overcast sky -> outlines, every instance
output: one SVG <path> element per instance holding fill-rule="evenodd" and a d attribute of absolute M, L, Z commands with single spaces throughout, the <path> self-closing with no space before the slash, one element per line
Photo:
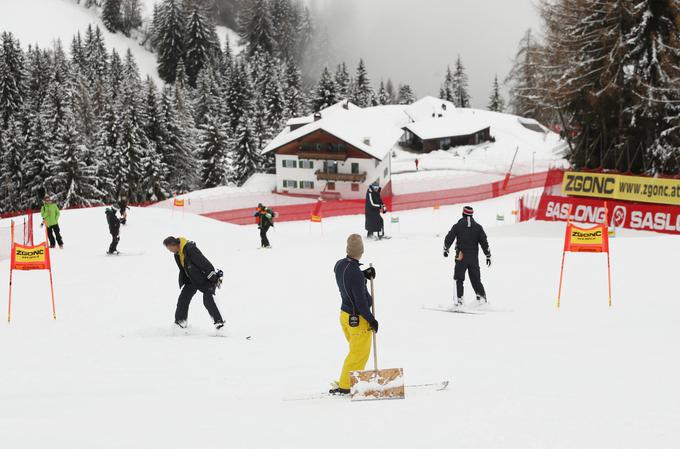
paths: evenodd
<path fill-rule="evenodd" d="M 313 10 L 323 17 L 331 36 L 335 52 L 355 69 L 359 56 L 364 58 L 374 84 L 378 84 L 381 78 L 391 77 L 395 84 L 409 81 L 419 97 L 428 94 L 437 95 L 447 64 L 453 65 L 459 53 L 462 58 L 470 79 L 470 91 L 474 107 L 486 107 L 494 75 L 498 74 L 500 80 L 505 78 L 522 34 L 529 28 L 539 29 L 540 20 L 532 0 L 307 0 Z"/>

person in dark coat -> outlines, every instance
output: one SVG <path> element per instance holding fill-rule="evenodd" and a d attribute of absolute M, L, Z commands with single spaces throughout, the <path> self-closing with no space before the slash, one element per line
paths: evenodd
<path fill-rule="evenodd" d="M 126 197 L 122 197 L 119 201 L 118 203 L 118 207 L 121 218 L 120 219 L 120 224 L 125 225 L 126 225 L 127 221 L 127 211 L 129 208 Z"/>
<path fill-rule="evenodd" d="M 274 226 L 274 211 L 260 203 L 258 206 L 256 211 L 253 215 L 257 220 L 258 228 L 260 229 L 261 245 L 262 248 L 271 248 L 271 246 L 267 236 L 267 233 L 270 228 Z"/>
<path fill-rule="evenodd" d="M 454 278 L 456 282 L 456 306 L 463 306 L 464 283 L 466 270 L 469 274 L 470 280 L 479 302 L 487 302 L 486 293 L 481 279 L 478 255 L 479 247 L 481 247 L 486 257 L 486 266 L 491 267 L 491 254 L 486 234 L 482 226 L 473 219 L 473 207 L 467 206 L 463 208 L 463 216 L 451 229 L 445 238 L 444 245 L 444 257 L 448 257 L 450 248 L 455 240 L 455 263 Z"/>
<path fill-rule="evenodd" d="M 347 241 L 346 257 L 338 261 L 335 265 L 334 270 L 336 281 L 342 301 L 340 316 L 340 323 L 344 334 L 349 346 L 349 352 L 344 361 L 340 377 L 336 387 L 328 392 L 333 395 L 346 395 L 350 393 L 350 372 L 364 369 L 370 355 L 373 333 L 377 333 L 379 325 L 371 311 L 373 300 L 366 286 L 367 280 L 375 278 L 375 270 L 371 267 L 365 270 L 361 270 L 361 265 L 359 261 L 363 255 L 364 249 L 361 237 L 357 234 L 351 234 Z"/>
<path fill-rule="evenodd" d="M 109 206 L 105 211 L 107 221 L 112 240 L 108 249 L 107 254 L 111 255 L 118 254 L 117 246 L 119 242 L 120 238 L 120 226 L 121 222 L 117 215 L 117 210 L 115 206 Z"/>
<path fill-rule="evenodd" d="M 186 329 L 189 305 L 194 295 L 199 291 L 203 294 L 203 303 L 214 322 L 216 329 L 221 329 L 225 324 L 214 300 L 216 289 L 220 287 L 223 274 L 221 270 L 215 270 L 214 266 L 210 263 L 197 247 L 195 243 L 183 237 L 174 237 L 170 236 L 163 240 L 164 247 L 173 253 L 179 272 L 179 285 L 181 289 L 177 304 L 175 315 L 175 325 Z"/>
<path fill-rule="evenodd" d="M 368 187 L 365 202 L 365 228 L 367 232 L 367 237 L 371 239 L 376 232 L 378 240 L 384 237 L 384 221 L 381 214 L 387 212 L 381 196 L 381 189 L 378 184 L 373 184 Z"/>

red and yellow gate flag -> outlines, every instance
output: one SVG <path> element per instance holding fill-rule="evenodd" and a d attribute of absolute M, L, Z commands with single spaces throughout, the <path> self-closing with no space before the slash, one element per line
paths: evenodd
<path fill-rule="evenodd" d="M 12 295 L 13 281 L 13 272 L 16 270 L 24 271 L 33 270 L 48 270 L 50 278 L 50 287 L 53 319 L 56 319 L 56 310 L 51 266 L 50 251 L 47 241 L 47 230 L 45 227 L 45 241 L 38 245 L 32 246 L 17 244 L 14 239 L 15 224 L 12 220 L 11 229 L 11 253 L 9 283 L 8 308 L 7 318 L 8 324 L 11 320 Z"/>
<path fill-rule="evenodd" d="M 11 261 L 11 270 L 49 270 L 51 267 L 49 251 L 49 248 L 46 243 L 35 246 L 25 246 L 14 243 L 12 246 Z"/>
<path fill-rule="evenodd" d="M 595 253 L 606 253 L 607 257 L 607 269 L 609 300 L 610 308 L 612 304 L 611 281 L 610 254 L 609 247 L 609 234 L 607 221 L 609 216 L 607 203 L 605 203 L 605 211 L 603 223 L 590 228 L 585 228 L 572 224 L 571 219 L 567 222 L 560 274 L 559 286 L 557 300 L 557 307 L 560 308 L 565 260 L 565 256 L 567 252 L 580 253 L 588 252 Z M 570 207 L 568 217 L 571 217 L 571 205 Z"/>
<path fill-rule="evenodd" d="M 184 199 L 179 199 L 175 198 L 173 204 L 174 207 L 184 207 L 185 203 Z"/>
<path fill-rule="evenodd" d="M 608 230 L 606 225 L 600 225 L 590 228 L 582 228 L 568 223 L 565 238 L 564 252 L 592 252 L 601 253 L 609 251 L 609 239 Z"/>

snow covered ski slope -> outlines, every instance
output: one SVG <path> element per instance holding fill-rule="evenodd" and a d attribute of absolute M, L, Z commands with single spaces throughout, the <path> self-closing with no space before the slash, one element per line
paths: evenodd
<path fill-rule="evenodd" d="M 240 227 L 156 208 L 132 209 L 118 248 L 131 257 L 105 256 L 109 238 L 103 209 L 65 211 L 60 222 L 66 248 L 53 254 L 58 320 L 52 321 L 46 272 L 15 273 L 12 324 L 0 324 L 0 447 L 13 449 L 230 448 L 433 448 L 670 449 L 679 447 L 677 425 L 680 414 L 680 364 L 677 357 L 680 334 L 680 303 L 677 299 L 675 255 L 680 252 L 680 240 L 672 236 L 622 232 L 611 242 L 614 307 L 607 308 L 606 262 L 602 255 L 568 255 L 561 311 L 555 309 L 564 224 L 551 223 L 495 224 L 496 213 L 511 210 L 515 199 L 508 197 L 474 204 L 476 219 L 487 227 L 494 265 L 481 271 L 491 304 L 500 311 L 481 314 L 436 313 L 422 307 L 449 303 L 453 295 L 452 260 L 442 258 L 443 236 L 460 214 L 460 206 L 400 213 L 399 225 L 386 225 L 392 240 L 366 243 L 365 261 L 377 267 L 376 296 L 380 326 L 380 365 L 404 367 L 406 385 L 451 381 L 445 391 L 421 391 L 401 401 L 354 403 L 336 398 L 294 402 L 284 399 L 324 392 L 338 375 L 347 349 L 338 321 L 339 298 L 332 271 L 335 260 L 343 257 L 347 234 L 363 230 L 363 216 L 323 220 L 323 228 L 304 222 L 279 223 L 269 234 L 274 249 L 261 252 L 255 226 Z M 217 300 L 227 323 L 229 338 L 212 338 L 214 328 L 198 296 L 189 311 L 190 335 L 174 335 L 170 326 L 178 293 L 176 265 L 160 241 L 171 234 L 188 236 L 226 276 Z M 0 262 L 0 285 L 8 286 L 8 262 Z M 6 310 L 6 292 L 0 295 L 0 318 Z M 475 299 L 467 283 L 467 302 Z"/>
<path fill-rule="evenodd" d="M 56 40 L 60 40 L 64 49 L 68 52 L 73 37 L 79 30 L 83 36 L 89 25 L 99 26 L 102 31 L 108 48 L 115 48 L 121 55 L 125 55 L 129 48 L 132 52 L 143 76 L 151 76 L 155 81 L 159 80 L 156 69 L 156 56 L 144 48 L 132 38 L 128 38 L 120 33 L 112 33 L 106 30 L 95 9 L 87 9 L 73 0 L 0 0 L 0 30 L 10 32 L 21 42 L 23 49 L 30 45 L 38 45 L 42 48 L 50 48 Z"/>

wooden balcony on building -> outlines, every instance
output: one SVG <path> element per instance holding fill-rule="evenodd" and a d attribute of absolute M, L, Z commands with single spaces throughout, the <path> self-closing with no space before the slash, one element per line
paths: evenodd
<path fill-rule="evenodd" d="M 346 173 L 338 173 L 324 172 L 318 169 L 315 173 L 318 181 L 344 182 L 361 183 L 365 182 L 367 177 L 367 173 L 363 172 L 363 173 L 352 174 Z"/>
<path fill-rule="evenodd" d="M 297 153 L 298 159 L 319 160 L 329 160 L 346 161 L 348 157 L 348 152 L 334 152 L 314 151 L 315 150 L 306 151 L 302 150 Z"/>

